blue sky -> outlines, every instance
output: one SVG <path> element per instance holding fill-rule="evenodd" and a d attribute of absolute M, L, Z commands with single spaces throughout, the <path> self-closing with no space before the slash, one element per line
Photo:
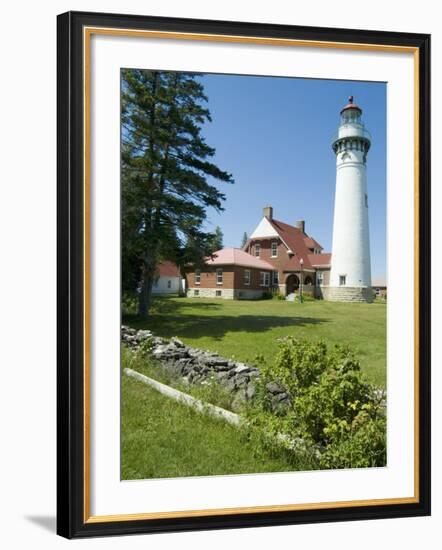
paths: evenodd
<path fill-rule="evenodd" d="M 261 218 L 263 205 L 273 205 L 275 218 L 290 224 L 299 219 L 306 220 L 306 232 L 320 242 L 326 251 L 331 251 L 335 181 L 335 157 L 331 147 L 332 139 L 337 130 L 340 110 L 346 104 L 349 95 L 353 95 L 357 104 L 363 109 L 363 117 L 367 130 L 372 134 L 372 145 L 368 155 L 367 166 L 372 272 L 372 277 L 384 277 L 386 260 L 386 83 L 225 75 L 205 75 L 200 78 L 204 85 L 213 122 L 205 125 L 202 131 L 209 145 L 216 148 L 215 163 L 221 168 L 232 173 L 235 180 L 234 185 L 220 184 L 219 188 L 226 194 L 225 209 L 221 214 L 210 212 L 208 228 L 212 230 L 218 224 L 224 233 L 224 246 L 240 246 L 244 231 L 250 235 Z"/>

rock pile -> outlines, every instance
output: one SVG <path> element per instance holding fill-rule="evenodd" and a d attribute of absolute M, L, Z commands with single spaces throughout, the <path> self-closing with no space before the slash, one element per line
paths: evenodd
<path fill-rule="evenodd" d="M 156 359 L 172 374 L 183 379 L 192 385 L 216 379 L 226 391 L 236 394 L 233 401 L 234 408 L 242 402 L 251 400 L 256 394 L 255 383 L 260 374 L 257 368 L 247 364 L 227 359 L 214 352 L 205 351 L 185 344 L 179 339 L 175 337 L 168 340 L 158 337 L 148 330 L 137 330 L 123 325 L 121 330 L 122 340 L 127 346 L 135 350 L 139 348 L 142 343 L 148 340 L 152 356 Z M 289 397 L 282 386 L 272 383 L 267 385 L 267 390 L 275 409 L 280 407 L 289 402 Z"/>

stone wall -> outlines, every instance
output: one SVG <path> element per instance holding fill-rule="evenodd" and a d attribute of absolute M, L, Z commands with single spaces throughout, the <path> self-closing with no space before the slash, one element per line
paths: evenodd
<path fill-rule="evenodd" d="M 253 300 L 262 298 L 263 294 L 263 290 L 245 289 L 237 289 L 225 288 L 220 286 L 220 288 L 209 288 L 191 287 L 187 289 L 187 297 L 217 298 L 228 299 L 246 299 Z M 195 295 L 195 290 L 197 291 L 197 295 Z"/>
<path fill-rule="evenodd" d="M 225 288 L 220 286 L 220 288 L 208 288 L 192 287 L 188 288 L 186 293 L 187 297 L 215 298 L 230 299 L 234 299 L 235 297 L 234 293 L 235 293 L 234 289 L 230 288 Z M 197 293 L 194 292 L 197 291 Z"/>
<path fill-rule="evenodd" d="M 260 299 L 263 297 L 263 293 L 265 292 L 269 292 L 270 291 L 269 287 L 264 290 L 242 289 L 237 289 L 234 291 L 235 295 L 235 299 L 240 299 L 253 300 Z"/>
<path fill-rule="evenodd" d="M 353 302 L 363 302 L 372 303 L 374 298 L 374 291 L 369 287 L 351 287 L 341 286 L 339 287 L 321 286 L 322 294 L 324 299 L 330 301 Z"/>
<path fill-rule="evenodd" d="M 255 383 L 260 376 L 259 369 L 248 364 L 227 359 L 214 352 L 205 351 L 185 344 L 179 339 L 175 337 L 169 340 L 155 336 L 148 330 L 137 330 L 123 325 L 121 329 L 122 342 L 135 351 L 144 341 L 149 340 L 152 356 L 171 374 L 190 384 L 198 384 L 214 380 L 225 390 L 233 394 L 233 408 L 238 408 L 240 404 L 250 400 L 254 397 L 256 392 Z M 289 403 L 289 397 L 282 386 L 270 382 L 266 387 L 275 409 Z"/>

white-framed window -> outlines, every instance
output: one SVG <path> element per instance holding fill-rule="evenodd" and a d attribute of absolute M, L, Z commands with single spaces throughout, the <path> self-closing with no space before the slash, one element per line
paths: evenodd
<path fill-rule="evenodd" d="M 260 272 L 260 286 L 268 287 L 270 282 L 270 273 L 268 272 Z"/>
<path fill-rule="evenodd" d="M 223 269 L 221 268 L 217 268 L 216 271 L 216 284 L 218 285 L 222 285 L 223 283 Z"/>
<path fill-rule="evenodd" d="M 255 255 L 256 257 L 260 257 L 260 252 L 261 248 L 260 244 L 255 244 Z"/>
<path fill-rule="evenodd" d="M 200 269 L 196 269 L 195 271 L 194 280 L 195 284 L 200 284 L 201 278 L 201 271 Z"/>
<path fill-rule="evenodd" d="M 167 283 L 167 288 L 170 289 L 171 289 L 171 282 L 172 284 L 171 280 L 168 280 Z"/>
<path fill-rule="evenodd" d="M 193 294 L 195 295 L 193 296 L 197 296 L 195 297 L 199 296 L 199 290 L 197 289 L 195 289 Z"/>
<path fill-rule="evenodd" d="M 276 258 L 278 254 L 278 243 L 275 241 L 274 240 L 271 244 L 271 256 L 272 258 Z"/>
<path fill-rule="evenodd" d="M 218 297 L 222 297 L 222 291 L 220 290 L 216 290 L 215 296 Z"/>
<path fill-rule="evenodd" d="M 244 272 L 244 284 L 248 286 L 250 285 L 251 277 L 251 271 L 247 269 Z"/>
<path fill-rule="evenodd" d="M 273 274 L 273 285 L 278 285 L 279 283 L 279 273 L 278 271 L 274 271 Z"/>
<path fill-rule="evenodd" d="M 340 275 L 339 278 L 339 285 L 341 286 L 345 286 L 346 284 L 346 275 Z"/>
<path fill-rule="evenodd" d="M 322 271 L 318 271 L 316 276 L 317 278 L 317 283 L 319 286 L 323 285 L 323 281 L 324 275 Z"/>

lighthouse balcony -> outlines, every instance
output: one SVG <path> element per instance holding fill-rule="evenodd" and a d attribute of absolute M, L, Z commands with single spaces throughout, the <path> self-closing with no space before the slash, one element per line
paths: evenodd
<path fill-rule="evenodd" d="M 371 142 L 371 136 L 369 132 L 365 129 L 363 125 L 350 124 L 346 124 L 339 127 L 338 133 L 333 136 L 333 142 L 340 139 L 353 137 L 362 138 Z"/>

